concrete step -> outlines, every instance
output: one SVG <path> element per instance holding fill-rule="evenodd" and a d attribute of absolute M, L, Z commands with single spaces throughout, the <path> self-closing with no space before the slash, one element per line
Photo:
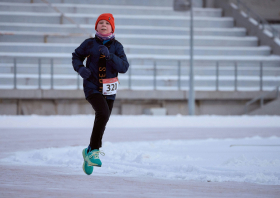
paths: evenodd
<path fill-rule="evenodd" d="M 94 25 L 99 14 L 73 14 L 69 13 L 64 15 L 64 17 L 59 13 L 46 13 L 24 12 L 3 12 L 3 10 L 0 14 L 0 22 L 23 23 L 35 23 L 58 24 L 71 24 L 72 22 L 66 19 L 69 17 L 78 24 L 90 24 Z M 167 26 L 176 28 L 177 27 L 189 27 L 190 23 L 190 17 L 188 16 L 184 17 L 180 16 L 152 15 L 124 15 L 118 14 L 114 15 L 115 19 L 115 24 L 120 25 L 132 25 L 155 26 Z M 212 17 L 194 17 L 194 27 L 223 28 L 232 28 L 234 20 L 230 17 L 218 17 L 216 18 Z"/>
<path fill-rule="evenodd" d="M 178 89 L 179 85 L 184 87 L 188 87 L 188 76 L 182 76 L 179 83 L 177 76 L 158 76 L 155 81 L 154 77 L 145 76 L 147 77 L 139 76 L 131 76 L 131 85 L 134 86 L 146 88 L 161 87 Z M 51 84 L 51 75 L 41 75 L 40 81 L 37 75 L 30 75 L 17 75 L 16 81 L 16 85 L 23 86 L 33 86 L 35 87 L 39 85 L 39 80 L 41 83 L 41 85 L 50 86 Z M 77 86 L 78 84 L 77 79 L 79 79 L 79 83 L 81 83 L 81 78 L 76 75 L 53 75 L 53 84 L 56 86 Z M 195 88 L 199 88 L 216 89 L 216 78 L 204 77 L 196 76 L 194 80 Z M 249 79 L 245 77 L 243 78 L 239 78 L 237 82 L 237 86 L 239 89 L 246 88 L 256 89 L 259 90 L 260 83 L 259 80 Z M 225 77 L 219 80 L 219 88 L 231 87 L 233 91 L 235 87 L 234 78 L 229 77 Z M 13 76 L 6 76 L 0 75 L 0 87 L 5 86 L 14 86 L 14 80 Z M 279 79 L 278 81 L 267 79 L 263 79 L 263 86 L 267 88 L 270 87 L 274 87 L 279 84 Z M 121 83 L 119 87 L 128 88 L 129 84 L 128 78 L 120 76 L 119 78 Z"/>
<path fill-rule="evenodd" d="M 45 32 L 60 33 L 85 33 L 84 28 L 87 32 L 95 34 L 95 30 L 93 25 L 85 25 L 87 24 L 80 25 L 81 29 L 76 26 L 78 25 L 70 24 L 43 24 L 21 23 L 0 23 L 0 30 L 4 32 L 40 32 L 47 33 Z M 170 29 L 169 27 L 140 26 L 136 26 L 116 25 L 115 35 L 122 34 L 133 34 L 156 35 L 189 35 L 189 28 L 185 28 L 183 27 L 174 29 Z M 239 37 L 246 36 L 246 28 L 194 28 L 194 35 L 199 36 L 234 36 Z"/>
<path fill-rule="evenodd" d="M 60 45 L 62 44 L 36 43 L 8 43 L 4 42 L 0 44 L 0 52 L 23 52 L 34 53 L 38 52 L 45 53 L 72 53 L 79 44 L 66 44 Z M 194 55 L 202 55 L 206 56 L 211 55 L 219 55 L 234 56 L 238 55 L 242 56 L 255 55 L 263 56 L 270 55 L 271 48 L 267 46 L 262 46 L 258 47 L 200 47 L 194 47 Z M 139 45 L 126 45 L 124 49 L 127 55 L 130 54 L 144 54 L 148 53 L 149 54 L 184 55 L 190 53 L 188 47 L 166 46 L 161 46 Z"/>
<path fill-rule="evenodd" d="M 170 28 L 175 27 L 173 28 L 180 27 L 190 27 L 190 17 L 188 16 L 185 17 L 179 16 L 153 15 L 114 15 L 115 19 L 115 24 L 120 25 L 134 25 L 153 26 L 157 27 L 158 26 L 169 26 Z M 194 17 L 194 24 L 193 22 L 194 27 L 223 28 L 232 28 L 234 24 L 233 25 L 234 20 L 230 17 L 218 17 L 216 18 L 212 17 Z M 94 14 L 88 15 L 90 14 L 72 14 L 68 13 L 64 15 L 69 17 L 77 23 L 80 24 L 95 24 L 96 20 L 99 15 Z M 65 19 L 65 23 L 69 23 L 66 21 Z"/>
<path fill-rule="evenodd" d="M 105 0 L 107 1 L 101 0 L 78 0 L 80 1 L 72 0 L 48 0 L 49 3 L 56 3 L 75 4 L 85 4 L 92 5 L 96 4 L 103 5 L 123 5 L 123 6 L 127 5 L 146 6 L 159 6 L 160 4 L 160 7 L 172 7 L 173 5 L 173 0 L 152 0 L 154 1 L 148 0 L 140 0 L 142 1 L 136 0 Z M 28 0 L 0 0 L 0 2 L 4 2 L 21 3 L 29 3 L 32 1 Z M 194 2 L 193 0 L 194 7 L 202 7 L 203 5 L 203 0 L 195 0 Z M 44 2 L 40 0 L 33 0 L 33 3 L 40 3 L 44 4 Z"/>
<path fill-rule="evenodd" d="M 157 66 L 155 71 L 153 66 L 139 66 L 131 65 L 128 73 L 122 75 L 129 76 L 129 72 L 132 76 L 133 75 L 154 76 L 154 73 L 159 76 L 163 75 L 189 75 L 189 67 L 183 66 L 181 66 L 181 68 L 174 66 Z M 219 67 L 218 72 L 216 67 L 208 66 L 195 66 L 194 69 L 194 75 L 203 76 L 209 76 L 216 77 L 218 73 L 219 77 L 228 76 L 234 77 L 235 75 L 235 68 L 232 66 L 225 66 Z M 261 73 L 260 69 L 258 65 L 253 66 L 255 67 L 241 66 L 237 67 L 237 76 L 243 77 L 241 76 L 252 77 L 258 79 L 260 79 L 260 73 Z M 263 78 L 277 77 L 278 79 L 280 76 L 280 67 L 264 67 L 262 72 L 263 74 Z"/>
<path fill-rule="evenodd" d="M 69 86 L 73 85 L 77 85 L 77 81 L 78 77 L 71 75 L 73 76 L 67 75 L 69 76 L 57 75 L 59 76 L 54 76 L 53 83 L 56 85 L 64 85 L 64 86 L 68 84 Z M 39 82 L 38 77 L 34 75 L 29 75 L 29 77 L 23 77 L 22 75 L 18 75 L 16 80 L 16 84 L 20 86 L 22 85 L 33 86 L 38 86 Z M 14 84 L 14 78 L 2 77 L 0 74 L 0 86 L 13 86 Z M 44 75 L 41 76 L 41 81 L 40 81 L 42 85 L 49 85 L 51 84 L 51 80 L 50 76 Z M 80 80 L 82 81 L 83 80 L 79 77 Z"/>
<path fill-rule="evenodd" d="M 158 90 L 165 91 L 184 90 L 188 91 L 189 87 L 185 85 L 180 85 L 180 89 L 176 86 L 170 87 L 158 86 L 157 85 L 155 89 L 153 86 L 136 86 L 134 85 L 129 87 L 128 85 L 125 86 L 121 85 L 123 86 L 119 86 L 118 90 L 128 90 L 128 89 L 137 91 L 141 90 L 145 91 L 146 90 Z M 246 92 L 255 91 L 260 91 L 258 86 L 250 87 L 240 87 L 240 86 L 236 89 L 232 86 L 226 86 L 220 87 L 217 89 L 214 87 L 195 86 L 195 91 L 219 91 L 222 93 L 223 91 L 227 92 L 231 91 L 235 92 L 236 91 Z M 41 88 L 38 87 L 38 85 L 17 85 L 16 89 L 19 90 L 32 90 L 37 89 L 50 90 L 52 86 L 48 85 L 41 85 Z M 75 85 L 55 85 L 53 86 L 53 90 L 75 90 L 80 89 L 78 90 L 83 90 L 83 85 L 79 83 L 79 86 Z M 12 85 L 0 85 L 0 89 L 13 90 L 14 90 L 14 86 Z M 267 87 L 263 87 L 263 91 L 269 91 L 273 89 L 273 86 L 265 86 Z"/>
<path fill-rule="evenodd" d="M 56 12 L 53 8 L 46 4 L 38 3 L 16 3 L 4 2 L 0 2 L 0 12 L 29 12 L 42 13 L 40 12 L 47 13 L 56 13 Z"/>
<path fill-rule="evenodd" d="M 81 43 L 86 39 L 90 37 L 89 33 L 88 35 L 87 35 L 80 33 L 71 34 L 67 33 L 56 33 L 50 32 L 46 33 L 42 32 L 36 32 L 10 31 L 2 31 L 0 35 L 0 42 L 18 42 L 39 43 L 55 43 L 53 42 L 60 43 Z M 78 34 L 80 34 L 83 36 L 78 36 Z"/>
<path fill-rule="evenodd" d="M 66 35 L 60 34 L 51 33 L 47 36 L 49 34 L 38 32 L 6 32 L 2 31 L 2 35 L 0 35 L 0 42 L 24 42 L 41 43 L 45 42 L 50 43 L 80 43 L 89 37 L 83 36 L 72 36 L 70 37 Z M 142 35 L 120 34 L 115 38 L 118 40 L 124 45 L 153 45 L 176 46 L 184 46 L 189 45 L 190 36 L 178 36 L 174 37 L 171 35 Z M 250 47 L 258 45 L 258 37 L 230 37 L 204 36 L 194 36 L 194 46 L 245 46 Z"/>
<path fill-rule="evenodd" d="M 93 4 L 95 5 L 83 4 L 68 4 L 64 3 L 56 4 L 52 4 L 52 7 L 46 4 L 38 3 L 26 4 L 28 3 L 12 3 L 0 2 L 0 11 L 8 12 L 6 11 L 13 12 L 56 12 L 53 6 L 59 10 L 63 13 L 81 13 L 85 14 L 100 13 L 111 13 L 115 14 L 138 15 L 167 15 L 171 16 L 173 15 L 183 16 L 187 16 L 191 13 L 187 12 L 175 12 L 172 7 L 147 6 L 139 6 L 117 5 L 99 5 Z M 194 8 L 193 12 L 194 16 L 213 17 L 221 17 L 222 9 L 218 8 Z"/>
<path fill-rule="evenodd" d="M 16 32 L 35 32 L 42 33 L 47 34 L 45 33 L 59 34 L 63 34 L 67 33 L 68 34 L 73 33 L 71 34 L 80 33 L 85 33 L 84 29 L 79 28 L 77 25 L 73 24 L 46 24 L 26 23 L 7 23 L 3 22 L 5 23 L 0 23 L 1 34 L 9 32 L 13 33 Z M 90 28 L 86 28 L 89 29 L 90 31 Z"/>
<path fill-rule="evenodd" d="M 0 22 L 5 22 L 12 23 L 16 22 L 17 23 L 37 23 L 56 24 L 60 24 L 63 20 L 60 13 L 43 13 L 25 12 L 0 12 Z"/>
<path fill-rule="evenodd" d="M 183 28 L 185 27 L 177 28 L 171 28 L 167 26 L 166 27 L 162 26 L 163 27 L 145 26 L 116 26 L 116 32 L 115 30 L 116 35 L 121 34 L 133 34 L 154 35 L 190 35 L 190 33 L 189 28 Z M 242 37 L 246 36 L 246 29 L 244 28 L 194 28 L 194 35 L 199 36 L 225 36 Z M 88 28 L 85 24 L 84 26 L 80 26 L 85 28 L 90 32 L 95 33 L 94 27 L 92 28 Z"/>
<path fill-rule="evenodd" d="M 125 74 L 120 74 L 126 76 L 132 75 L 153 76 L 156 74 L 157 76 L 178 75 L 182 76 L 185 75 L 189 75 L 189 67 L 184 65 L 173 65 L 168 66 L 156 65 L 156 68 L 152 65 L 140 65 L 130 64 L 129 71 Z M 218 74 L 221 77 L 228 76 L 235 77 L 235 67 L 231 65 L 223 65 L 219 66 L 217 72 L 217 67 L 213 66 L 206 66 L 194 65 L 194 75 L 203 76 L 208 76 L 215 77 L 215 79 Z M 236 69 L 236 73 L 238 77 L 242 77 L 246 76 L 247 78 L 260 79 L 261 68 L 258 64 L 250 66 L 238 65 Z M 39 70 L 38 63 L 25 63 L 17 62 L 17 74 L 38 74 Z M 53 66 L 53 74 L 76 74 L 71 64 L 64 64 L 55 63 Z M 280 78 L 280 66 L 276 67 L 268 66 L 264 66 L 262 70 L 263 78 Z M 14 74 L 14 63 L 0 63 L 0 73 L 4 75 L 5 74 Z M 42 60 L 41 65 L 41 74 L 51 74 L 51 66 L 50 61 Z"/>
<path fill-rule="evenodd" d="M 269 66 L 274 67 L 280 67 L 280 56 L 275 55 L 265 56 L 199 56 L 195 55 L 194 58 L 194 65 L 203 66 L 216 66 L 217 61 L 222 65 L 233 66 L 236 61 L 238 66 L 249 66 L 260 65 L 260 62 L 263 62 L 263 66 L 265 67 Z M 71 65 L 71 53 L 22 53 L 0 52 L 0 59 L 1 63 L 13 63 L 15 57 L 18 63 L 33 63 L 38 64 L 38 59 L 41 58 L 45 62 L 49 64 L 51 59 L 53 59 L 55 64 L 67 64 Z M 130 62 L 134 65 L 153 65 L 154 60 L 158 65 L 167 66 L 177 66 L 180 59 L 181 65 L 189 66 L 189 55 L 177 55 L 173 56 L 167 55 L 156 55 L 144 54 L 140 55 L 136 54 L 130 54 L 126 56 Z"/>
<path fill-rule="evenodd" d="M 194 55 L 209 56 L 261 56 L 266 56 L 270 55 L 271 49 L 270 47 L 265 46 L 261 47 L 196 47 L 192 50 Z M 170 55 L 189 55 L 190 53 L 190 48 L 188 47 L 166 46 L 150 46 L 144 45 L 146 46 L 134 45 L 126 45 L 125 50 L 125 51 L 128 55 L 131 54 L 154 54 L 165 55 L 163 54 Z"/>
<path fill-rule="evenodd" d="M 114 15 L 118 14 L 139 15 L 163 15 L 174 16 L 172 15 L 179 16 L 188 16 L 191 14 L 188 12 L 177 12 L 173 10 L 173 7 L 161 7 L 157 6 L 153 7 L 149 6 L 120 6 L 116 5 L 112 6 L 108 5 L 102 5 L 74 4 L 53 4 L 53 7 L 54 6 L 64 13 L 81 13 L 85 14 L 100 13 L 113 13 Z M 222 15 L 222 9 L 216 8 L 194 8 L 193 13 L 194 16 L 213 17 L 221 17 Z"/>
<path fill-rule="evenodd" d="M 174 37 L 171 35 L 163 35 L 165 36 L 157 35 L 159 36 L 153 35 L 134 35 L 124 34 L 122 35 L 117 35 L 116 39 L 121 42 L 124 46 L 127 45 L 150 45 L 173 46 L 185 46 L 189 45 L 190 40 L 189 36 L 178 36 Z M 248 46 L 246 47 L 253 46 L 258 46 L 258 41 L 257 37 L 231 37 L 230 39 L 227 37 L 205 36 L 194 36 L 194 46 Z M 71 37 L 69 41 L 68 39 L 64 38 L 53 37 L 49 37 L 48 40 L 49 43 L 56 43 L 60 41 L 62 42 L 73 42 L 78 43 L 75 41 L 81 41 L 83 38 L 75 37 Z"/>
<path fill-rule="evenodd" d="M 70 24 L 45 24 L 25 23 L 9 23 L 1 22 L 0 25 L 0 30 L 4 32 L 39 32 L 43 33 L 47 32 L 58 33 L 83 33 L 85 32 L 76 26 L 78 25 Z"/>

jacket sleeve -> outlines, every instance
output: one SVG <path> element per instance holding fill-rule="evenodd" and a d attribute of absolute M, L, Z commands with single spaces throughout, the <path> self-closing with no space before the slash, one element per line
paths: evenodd
<path fill-rule="evenodd" d="M 129 64 L 125 53 L 123 47 L 121 43 L 118 43 L 117 47 L 116 52 L 115 54 L 111 53 L 110 54 L 110 58 L 106 61 L 110 61 L 109 62 L 116 71 L 120 73 L 124 73 L 128 70 Z"/>
<path fill-rule="evenodd" d="M 75 49 L 75 50 L 72 54 L 72 64 L 75 71 L 76 71 L 77 73 L 79 68 L 84 66 L 83 63 L 83 62 L 88 55 L 89 57 L 89 39 L 86 39 L 79 47 Z"/>

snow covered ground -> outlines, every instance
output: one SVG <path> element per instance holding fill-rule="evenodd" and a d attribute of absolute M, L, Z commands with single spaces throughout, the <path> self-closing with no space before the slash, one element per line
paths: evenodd
<path fill-rule="evenodd" d="M 101 157 L 104 164 L 102 168 L 96 168 L 94 174 L 100 175 L 133 176 L 153 177 L 164 179 L 194 180 L 205 181 L 213 181 L 222 182 L 227 181 L 248 182 L 266 184 L 280 185 L 280 137 L 274 137 L 264 138 L 256 136 L 254 137 L 231 139 L 215 139 L 211 138 L 199 140 L 172 140 L 159 138 L 157 141 L 142 141 L 114 142 L 105 142 L 103 147 L 106 157 Z M 259 116 L 255 117 L 243 116 L 239 117 L 203 116 L 198 117 L 178 116 L 158 116 L 154 117 L 148 116 L 112 116 L 107 128 L 117 128 L 122 127 L 133 128 L 170 127 L 175 129 L 179 127 L 249 127 L 253 128 L 258 127 L 280 127 L 280 117 L 274 116 Z M 0 160 L 7 163 L 37 166 L 47 166 L 70 167 L 74 169 L 80 170 L 83 159 L 81 153 L 84 146 L 56 148 L 45 148 L 21 152 L 15 152 L 10 157 Z M 82 127 L 91 128 L 94 116 L 90 115 L 70 116 L 0 116 L 0 126 L 3 128 L 65 128 Z"/>
<path fill-rule="evenodd" d="M 187 128 L 196 127 L 200 128 L 217 127 L 248 127 L 252 128 L 265 127 L 280 127 L 280 116 L 192 116 L 183 116 L 178 114 L 177 116 L 148 116 L 144 115 L 134 116 L 124 116 L 112 115 L 107 125 L 107 128 L 161 128 L 165 127 L 178 128 L 184 127 Z M 92 127 L 94 115 L 90 115 L 56 116 L 40 116 L 36 115 L 26 116 L 12 116 L 2 115 L 0 118 L 0 129 L 3 128 L 85 128 Z"/>
<path fill-rule="evenodd" d="M 103 148 L 106 155 L 100 157 L 103 162 L 102 168 L 95 168 L 93 175 L 111 175 L 120 176 L 149 177 L 163 179 L 190 180 L 196 180 L 204 182 L 223 182 L 227 181 L 246 182 L 265 184 L 280 185 L 280 138 L 276 137 L 265 138 L 257 137 L 252 138 L 232 139 L 180 140 L 169 140 L 130 142 L 121 142 L 117 143 L 105 142 Z M 76 173 L 80 170 L 79 174 L 83 174 L 81 167 L 83 160 L 81 153 L 83 146 L 77 146 L 73 147 L 53 148 L 38 149 L 25 152 L 16 152 L 1 161 L 10 164 L 16 164 L 36 166 L 47 166 L 68 167 L 78 170 L 73 173 Z"/>
<path fill-rule="evenodd" d="M 147 182 L 147 190 L 151 192 L 156 185 L 165 184 L 167 189 L 169 184 L 188 185 L 192 188 L 197 185 L 204 188 L 207 183 L 215 183 L 217 193 L 220 187 L 224 188 L 232 186 L 233 182 L 242 184 L 248 187 L 248 194 L 253 193 L 252 187 L 247 184 L 265 186 L 256 188 L 265 189 L 258 196 L 269 193 L 266 189 L 270 189 L 269 195 L 275 195 L 279 192 L 275 187 L 280 185 L 280 116 L 172 116 L 115 116 L 111 117 L 104 135 L 104 140 L 102 149 L 106 155 L 100 157 L 103 163 L 101 168 L 95 167 L 92 175 L 88 177 L 82 172 L 82 165 L 83 161 L 81 151 L 88 143 L 94 118 L 92 115 L 60 116 L 42 116 L 32 115 L 30 116 L 0 116 L 0 166 L 2 170 L 0 176 L 1 189 L 6 188 L 14 189 L 25 184 L 26 177 L 18 181 L 13 179 L 21 176 L 12 174 L 14 170 L 21 170 L 19 174 L 26 172 L 33 177 L 32 185 L 37 186 L 42 180 L 42 176 L 36 175 L 36 170 L 43 170 L 48 179 L 44 182 L 44 191 L 53 192 L 54 184 L 49 183 L 61 175 L 67 178 L 73 177 L 72 187 L 84 181 L 76 178 L 98 178 L 104 180 L 102 184 L 114 185 L 111 178 L 121 178 L 132 182 L 121 187 L 122 193 L 127 188 L 137 188 L 138 183 Z M 234 184 L 238 188 L 244 188 L 239 185 Z M 228 190 L 222 191 L 227 195 Z M 192 182 L 186 184 L 179 182 Z M 182 191 L 186 192 L 182 186 Z M 8 167 L 8 171 L 4 171 Z"/>

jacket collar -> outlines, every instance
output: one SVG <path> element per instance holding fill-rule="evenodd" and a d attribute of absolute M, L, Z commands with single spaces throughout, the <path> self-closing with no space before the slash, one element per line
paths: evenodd
<path fill-rule="evenodd" d="M 95 37 L 96 41 L 100 44 L 103 45 L 103 42 L 97 37 Z M 115 39 L 114 37 L 113 39 L 104 44 L 105 45 L 110 45 Z"/>

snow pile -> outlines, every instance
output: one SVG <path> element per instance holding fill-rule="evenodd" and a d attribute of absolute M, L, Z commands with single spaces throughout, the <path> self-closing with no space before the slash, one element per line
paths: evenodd
<path fill-rule="evenodd" d="M 274 146 L 279 144 L 280 138 L 276 137 L 265 138 L 257 137 L 252 138 L 234 139 L 217 139 L 195 140 L 167 140 L 135 142 L 121 142 L 117 143 L 105 142 L 102 149 L 107 154 L 100 157 L 103 163 L 101 168 L 95 167 L 93 175 L 123 176 L 142 177 L 147 177 L 163 179 L 182 180 L 193 180 L 205 182 L 223 182 L 227 181 L 248 182 L 261 184 L 280 185 L 280 146 Z M 13 154 L 8 158 L 2 159 L 2 163 L 16 164 L 38 166 L 49 166 L 68 167 L 71 174 L 83 174 L 82 169 L 83 158 L 82 157 L 82 151 L 83 147 L 77 147 L 53 148 L 48 148 L 37 150 L 33 150 L 26 152 L 17 152 Z M 232 145 L 239 145 L 235 146 L 229 147 Z"/>

